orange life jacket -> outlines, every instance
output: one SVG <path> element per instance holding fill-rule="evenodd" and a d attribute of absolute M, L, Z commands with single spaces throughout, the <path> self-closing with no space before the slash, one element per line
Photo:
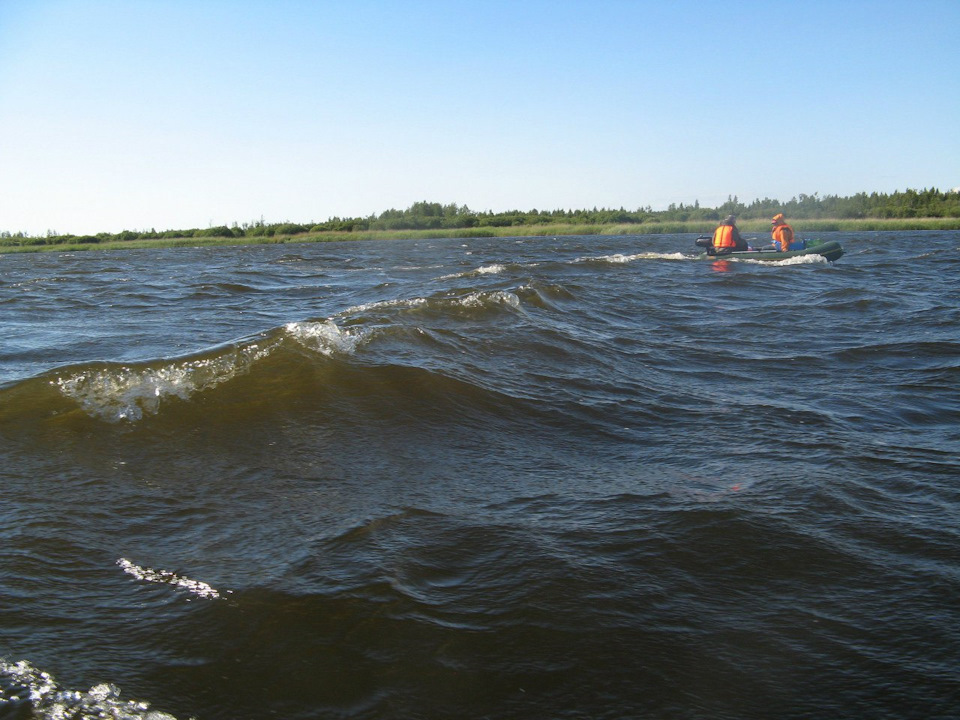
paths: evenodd
<path fill-rule="evenodd" d="M 733 235 L 733 226 L 727 225 L 718 226 L 713 235 L 712 243 L 714 248 L 734 248 L 736 245 Z"/>
<path fill-rule="evenodd" d="M 779 244 L 781 251 L 787 251 L 790 245 L 794 240 L 794 233 L 792 227 L 785 223 L 773 227 L 772 234 L 773 241 Z"/>

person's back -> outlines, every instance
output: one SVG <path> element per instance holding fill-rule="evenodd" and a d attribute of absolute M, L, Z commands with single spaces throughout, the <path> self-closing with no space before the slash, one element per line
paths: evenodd
<path fill-rule="evenodd" d="M 794 231 L 791 226 L 787 224 L 782 213 L 779 213 L 772 218 L 772 239 L 780 251 L 803 249 L 806 245 L 804 241 L 795 239 Z"/>
<path fill-rule="evenodd" d="M 742 238 L 736 225 L 736 217 L 730 214 L 716 229 L 713 235 L 712 246 L 715 254 L 721 254 L 727 253 L 735 250 L 740 251 L 748 249 L 747 243 Z"/>

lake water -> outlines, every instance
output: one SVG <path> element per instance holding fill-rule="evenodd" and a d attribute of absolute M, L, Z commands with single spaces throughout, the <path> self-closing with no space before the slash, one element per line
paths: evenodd
<path fill-rule="evenodd" d="M 692 235 L 368 242 L 0 255 L 0 718 L 258 719 L 398 718 L 960 718 L 960 232 L 824 234 L 847 251 L 839 261 L 717 262 L 698 260 Z"/>

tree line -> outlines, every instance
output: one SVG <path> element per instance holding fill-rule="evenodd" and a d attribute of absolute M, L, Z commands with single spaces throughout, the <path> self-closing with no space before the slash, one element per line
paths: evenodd
<path fill-rule="evenodd" d="M 667 222 L 692 222 L 715 223 L 732 213 L 742 220 L 768 218 L 783 212 L 790 221 L 808 219 L 871 219 L 960 218 L 960 192 L 932 189 L 909 190 L 890 193 L 860 193 L 848 197 L 801 194 L 786 202 L 767 198 L 754 200 L 747 205 L 733 195 L 716 208 L 701 207 L 697 200 L 693 205 L 672 204 L 665 210 L 655 211 L 649 206 L 634 210 L 620 209 L 541 210 L 475 211 L 465 205 L 418 202 L 403 210 L 392 209 L 365 217 L 347 218 L 333 217 L 322 223 L 266 223 L 261 219 L 253 222 L 201 229 L 132 231 L 79 236 L 59 234 L 50 230 L 44 237 L 32 237 L 23 233 L 0 232 L 0 245 L 80 244 L 140 240 L 157 240 L 186 238 L 266 238 L 337 232 L 418 230 L 467 230 L 472 228 L 515 227 L 519 228 L 541 225 L 622 225 Z"/>

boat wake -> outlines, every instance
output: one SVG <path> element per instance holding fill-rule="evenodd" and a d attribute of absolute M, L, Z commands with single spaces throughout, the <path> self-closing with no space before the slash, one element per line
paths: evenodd
<path fill-rule="evenodd" d="M 816 254 L 806 254 L 780 260 L 763 260 L 747 258 L 730 258 L 739 262 L 743 262 L 749 264 L 756 264 L 768 266 L 789 266 L 819 264 L 829 264 L 829 262 L 824 256 Z"/>
<path fill-rule="evenodd" d="M 628 254 L 618 253 L 610 255 L 600 256 L 585 256 L 576 259 L 575 263 L 600 264 L 626 264 L 634 262 L 638 260 L 671 260 L 682 261 L 686 260 L 697 259 L 697 256 L 692 256 L 678 252 L 672 253 L 650 252 L 641 252 L 643 253 Z"/>

